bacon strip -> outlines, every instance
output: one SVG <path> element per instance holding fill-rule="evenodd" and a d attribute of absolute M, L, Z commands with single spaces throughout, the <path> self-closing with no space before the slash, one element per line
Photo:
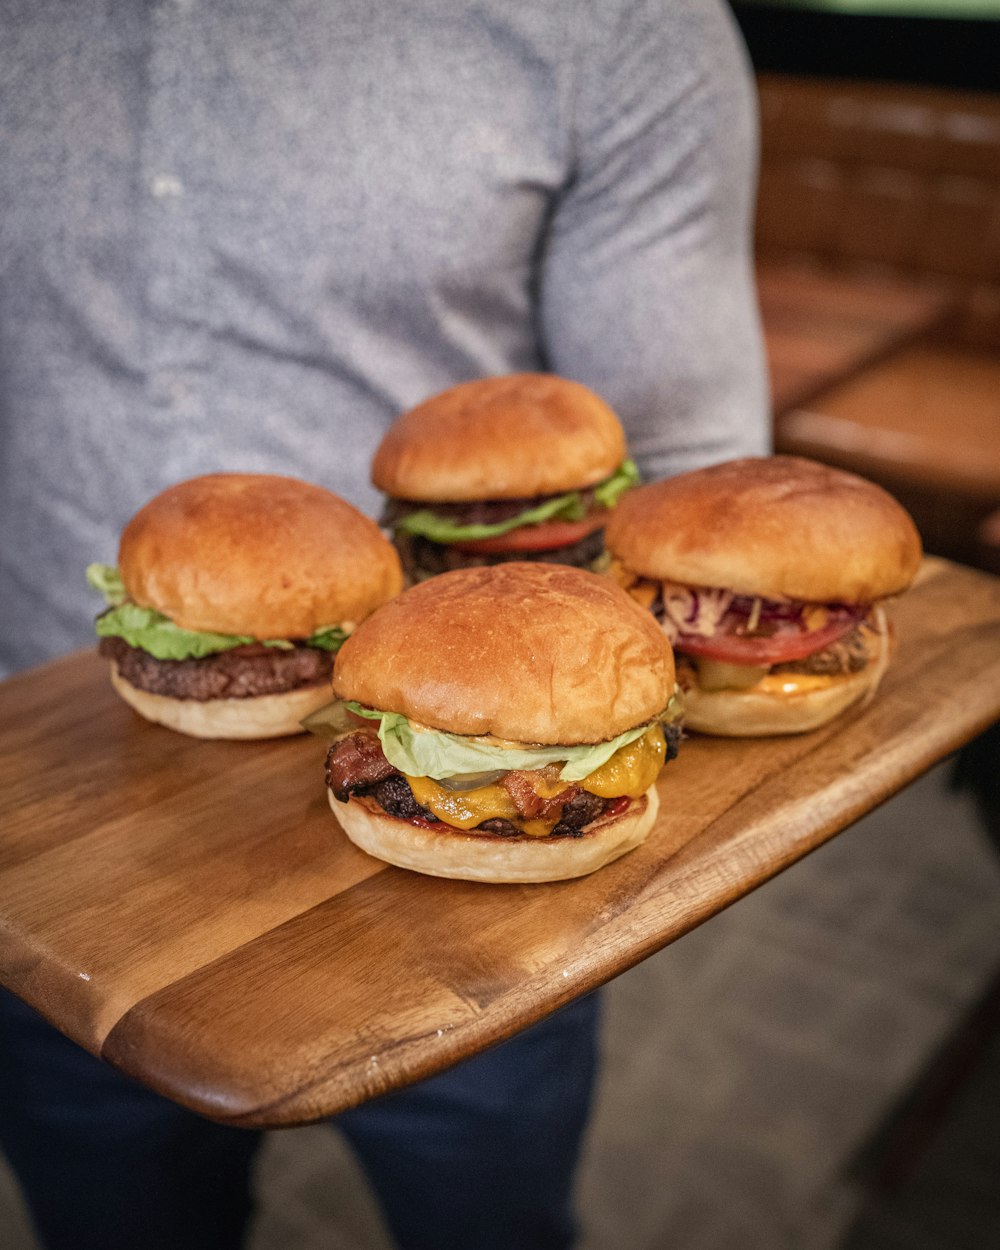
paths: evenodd
<path fill-rule="evenodd" d="M 515 770 L 509 772 L 498 782 L 511 796 L 521 817 L 527 819 L 548 818 L 557 813 L 580 792 L 580 787 L 575 785 L 569 786 L 550 798 L 539 796 L 532 782 L 536 778 L 550 783 L 558 778 L 559 768 L 555 765 L 550 765 L 543 769 L 531 771 Z"/>
<path fill-rule="evenodd" d="M 360 732 L 341 739 L 329 751 L 326 762 L 326 780 L 334 795 L 339 801 L 346 801 L 352 792 L 370 787 L 399 772 L 385 757 L 378 737 L 372 733 Z"/>

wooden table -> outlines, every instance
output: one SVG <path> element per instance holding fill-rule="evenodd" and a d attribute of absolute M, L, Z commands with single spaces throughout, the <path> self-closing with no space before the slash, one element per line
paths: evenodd
<path fill-rule="evenodd" d="M 903 348 L 875 367 L 824 394 L 814 405 L 785 413 L 779 428 L 782 450 L 844 464 L 853 471 L 883 481 L 889 477 L 948 496 L 980 501 L 986 506 L 1000 504 L 1000 353 L 958 344 L 917 343 Z"/>
<path fill-rule="evenodd" d="M 943 324 L 953 307 L 953 296 L 941 289 L 893 279 L 876 280 L 764 261 L 758 264 L 757 279 L 775 416 L 779 416 Z"/>
<path fill-rule="evenodd" d="M 750 741 L 690 739 L 660 779 L 661 815 L 644 846 L 586 879 L 545 885 L 489 886 L 423 877 L 369 859 L 343 837 L 326 804 L 322 774 L 324 744 L 312 737 L 257 744 L 197 742 L 140 720 L 110 691 L 104 664 L 90 653 L 70 656 L 0 686 L 0 979 L 83 1046 L 170 1097 L 220 1121 L 248 1126 L 308 1122 L 434 1072 L 515 1032 L 663 947 L 799 858 L 914 778 L 1000 715 L 1000 580 L 936 561 L 892 610 L 900 644 L 879 695 L 868 707 L 808 736 Z"/>

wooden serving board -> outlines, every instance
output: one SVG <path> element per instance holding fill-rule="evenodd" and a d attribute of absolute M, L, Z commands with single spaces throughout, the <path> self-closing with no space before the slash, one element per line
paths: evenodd
<path fill-rule="evenodd" d="M 84 1047 L 180 1103 L 228 1124 L 276 1126 L 311 1121 L 437 1071 L 508 1036 L 658 950 L 781 870 L 893 793 L 1000 716 L 1000 579 L 931 561 L 919 583 L 891 609 L 900 643 L 880 692 L 871 705 L 807 736 L 743 741 L 691 737 L 661 777 L 659 822 L 644 846 L 588 878 L 544 885 L 492 886 L 423 877 L 373 861 L 348 843 L 328 808 L 323 781 L 324 743 L 307 737 L 258 744 L 199 742 L 142 721 L 111 692 L 104 663 L 90 653 L 71 656 L 0 685 L 0 979 Z"/>

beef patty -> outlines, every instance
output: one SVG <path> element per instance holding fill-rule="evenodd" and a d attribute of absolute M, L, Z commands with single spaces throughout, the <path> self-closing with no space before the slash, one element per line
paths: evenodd
<path fill-rule="evenodd" d="M 407 780 L 385 757 L 377 736 L 367 732 L 360 732 L 341 739 L 331 747 L 326 759 L 326 781 L 336 799 L 346 803 L 352 795 L 369 795 L 391 816 L 406 820 L 419 819 L 434 822 L 437 818 L 417 802 Z M 558 821 L 548 836 L 581 836 L 584 826 L 599 818 L 616 799 L 606 799 L 573 786 L 566 786 L 573 796 L 563 805 Z M 525 836 L 514 822 L 500 817 L 480 822 L 473 831 L 508 837 Z M 668 725 L 663 727 L 667 740 L 667 759 L 675 758 L 681 731 L 678 725 Z"/>
<path fill-rule="evenodd" d="M 117 637 L 103 637 L 98 648 L 101 655 L 117 663 L 120 676 L 131 685 L 148 693 L 203 702 L 223 698 L 244 698 L 283 693 L 330 682 L 334 655 L 327 651 L 297 643 L 290 649 L 281 649 L 254 643 L 200 658 L 180 660 L 160 660 Z"/>
<path fill-rule="evenodd" d="M 773 673 L 795 673 L 828 676 L 844 675 L 861 671 L 869 663 L 871 656 L 864 634 L 860 628 L 856 628 L 830 645 L 800 660 L 777 664 L 770 667 Z"/>

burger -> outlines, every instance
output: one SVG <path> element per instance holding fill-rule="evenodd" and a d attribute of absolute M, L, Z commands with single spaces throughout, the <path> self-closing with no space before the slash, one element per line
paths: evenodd
<path fill-rule="evenodd" d="M 105 595 L 109 607 L 96 621 L 100 653 L 111 661 L 111 684 L 130 705 L 149 720 L 202 738 L 268 738 L 302 732 L 301 718 L 328 701 L 333 656 L 357 622 L 403 587 L 398 555 L 376 525 L 335 494 L 295 479 L 273 475 L 211 474 L 174 485 L 151 500 L 128 522 L 120 541 L 117 567 L 94 563 L 87 570 L 88 581 Z"/>
<path fill-rule="evenodd" d="M 359 626 L 337 656 L 333 679 L 336 702 L 307 720 L 309 729 L 335 737 L 325 762 L 329 800 L 345 833 L 364 851 L 389 863 L 432 875 L 490 882 L 537 882 L 587 875 L 637 846 L 647 837 L 659 809 L 655 783 L 664 763 L 675 754 L 680 730 L 671 647 L 651 617 L 609 580 L 585 571 L 556 565 L 514 563 L 452 571 L 405 591 Z"/>
<path fill-rule="evenodd" d="M 609 574 L 656 617 L 676 650 L 678 679 L 686 704 L 685 727 L 712 735 L 751 736 L 804 732 L 820 726 L 874 693 L 888 662 L 891 640 L 882 601 L 908 587 L 921 561 L 920 538 L 908 513 L 884 490 L 856 476 L 799 457 L 775 456 L 735 460 L 644 486 L 623 500 L 608 526 Z"/>
<path fill-rule="evenodd" d="M 620 496 L 639 481 L 634 464 L 628 459 L 623 431 L 613 410 L 581 383 L 546 374 L 527 373 L 465 382 L 430 398 L 401 416 L 385 434 L 371 466 L 373 484 L 389 496 L 382 522 L 391 532 L 411 583 L 452 569 L 522 561 L 556 562 L 589 568 L 603 553 L 602 531 Z"/>

